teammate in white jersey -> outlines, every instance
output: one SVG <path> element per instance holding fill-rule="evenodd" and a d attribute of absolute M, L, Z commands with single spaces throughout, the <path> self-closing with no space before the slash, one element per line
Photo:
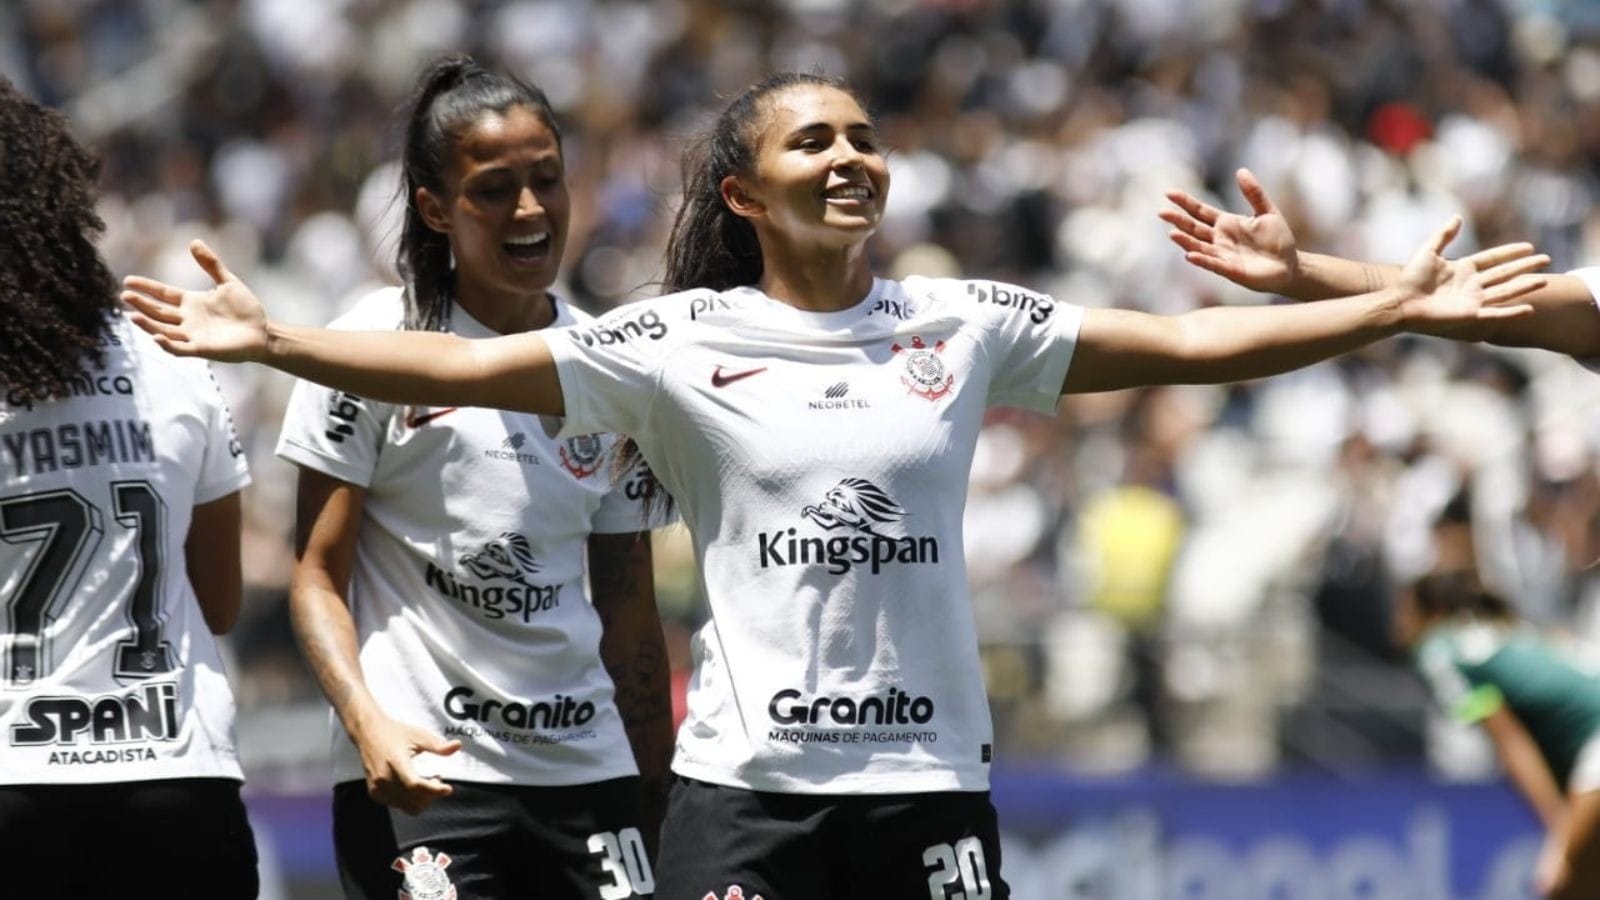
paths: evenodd
<path fill-rule="evenodd" d="M 241 771 L 234 748 L 234 702 L 213 636 L 233 627 L 241 602 L 239 490 L 248 483 L 247 467 L 221 392 L 205 364 L 172 358 L 125 320 L 116 303 L 116 285 L 93 243 L 104 226 L 93 208 L 97 161 L 73 140 L 63 117 L 30 101 L 0 78 L 0 389 L 0 712 L 0 843 L 8 860 L 0 893 L 11 898 L 125 897 L 139 885 L 157 885 L 164 897 L 254 898 L 257 888 L 255 845 L 240 796 Z"/>
<path fill-rule="evenodd" d="M 672 743 L 668 664 L 654 600 L 649 537 L 640 500 L 647 468 L 613 479 L 614 436 L 591 432 L 556 438 L 557 421 L 491 409 L 391 405 L 301 381 L 292 396 L 277 452 L 299 466 L 300 551 L 290 594 L 298 639 L 336 713 L 334 827 L 336 856 L 347 896 L 382 899 L 454 888 L 462 897 L 589 900 L 649 896 L 653 888 L 649 857 L 658 833 Z M 455 56 L 422 72 L 408 121 L 402 163 L 406 217 L 397 261 L 407 284 L 368 296 L 332 327 L 348 329 L 415 329 L 481 337 L 586 323 L 590 318 L 550 293 L 567 235 L 569 210 L 560 137 L 549 103 L 538 89 Z M 642 804 L 640 769 L 658 803 Z M 586 560 L 594 603 L 585 595 Z"/>
<path fill-rule="evenodd" d="M 1540 258 L 1524 255 L 1482 274 L 1439 258 L 1453 226 L 1419 250 L 1396 289 L 1310 307 L 1220 308 L 1174 317 L 1078 307 L 1013 286 L 979 281 L 874 278 L 865 247 L 882 216 L 890 179 L 872 122 L 846 87 L 820 75 L 776 75 L 749 89 L 724 110 L 693 169 L 668 248 L 667 287 L 680 292 L 617 310 L 589 327 L 474 341 L 424 334 L 340 333 L 279 325 L 202 244 L 195 255 L 219 287 L 192 293 L 138 277 L 125 281 L 140 323 L 175 353 L 264 362 L 312 379 L 404 403 L 466 403 L 565 415 L 568 429 L 614 428 L 635 438 L 690 526 L 712 619 L 696 637 L 688 720 L 681 727 L 657 877 L 657 897 L 671 900 L 953 896 L 1003 898 L 997 826 L 987 790 L 992 739 L 961 552 L 963 494 L 984 408 L 998 404 L 1050 411 L 1061 394 L 1176 382 L 1237 380 L 1286 371 L 1406 329 L 1526 313 L 1516 298 L 1539 285 Z"/>

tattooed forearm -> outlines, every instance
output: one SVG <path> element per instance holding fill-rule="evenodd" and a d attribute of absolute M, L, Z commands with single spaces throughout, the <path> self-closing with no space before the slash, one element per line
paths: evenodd
<path fill-rule="evenodd" d="M 600 649 L 602 660 L 615 685 L 615 700 L 642 772 L 665 772 L 672 745 L 672 716 L 669 663 L 662 629 L 656 612 L 651 551 L 647 535 L 592 535 L 588 544 L 594 606 L 601 616 L 603 631 Z"/>
<path fill-rule="evenodd" d="M 290 611 L 292 627 L 303 656 L 328 700 L 348 729 L 352 726 L 353 702 L 365 692 L 359 666 L 358 641 L 353 620 L 342 599 L 323 585 L 307 584 L 311 579 L 301 577 L 291 587 Z"/>
<path fill-rule="evenodd" d="M 628 654 L 606 665 L 615 683 L 615 701 L 621 716 L 628 727 L 645 726 L 670 717 L 672 712 L 668 680 L 669 670 L 664 643 L 659 634 L 653 635 L 643 634 Z"/>
<path fill-rule="evenodd" d="M 1368 263 L 1361 266 L 1363 281 L 1363 288 L 1362 293 L 1372 293 L 1384 289 L 1386 282 L 1383 271 L 1379 266 Z"/>

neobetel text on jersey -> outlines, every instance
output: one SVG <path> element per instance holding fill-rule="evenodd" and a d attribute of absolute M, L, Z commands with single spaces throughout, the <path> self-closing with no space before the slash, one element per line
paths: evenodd
<path fill-rule="evenodd" d="M 88 421 L 0 434 L 1 441 L 15 477 L 111 463 L 154 462 L 156 457 L 149 423 L 140 419 Z"/>

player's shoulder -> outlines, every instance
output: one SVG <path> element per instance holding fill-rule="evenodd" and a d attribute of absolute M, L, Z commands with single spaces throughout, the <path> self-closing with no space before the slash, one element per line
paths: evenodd
<path fill-rule="evenodd" d="M 659 343 L 681 335 L 708 320 L 732 314 L 744 305 L 743 298 L 735 297 L 732 292 L 719 292 L 707 289 L 694 289 L 625 303 L 574 327 L 572 332 L 575 339 L 588 346 L 638 342 Z"/>
<path fill-rule="evenodd" d="M 106 376 L 115 377 L 122 375 L 136 379 L 156 381 L 164 386 L 170 386 L 182 392 L 188 386 L 198 383 L 209 385 L 212 378 L 209 362 L 201 358 L 176 356 L 163 350 L 150 335 L 135 326 L 119 314 L 113 321 L 106 334 L 104 363 L 100 371 Z"/>
<path fill-rule="evenodd" d="M 1028 288 L 997 280 L 918 276 L 912 275 L 898 282 L 890 282 L 924 309 L 940 308 L 944 311 L 964 308 L 976 314 L 992 313 L 1000 317 L 1022 316 L 1037 324 L 1047 321 L 1061 304 L 1048 294 Z"/>

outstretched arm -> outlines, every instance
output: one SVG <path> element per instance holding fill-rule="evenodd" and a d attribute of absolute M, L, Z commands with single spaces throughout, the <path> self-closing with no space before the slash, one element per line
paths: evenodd
<path fill-rule="evenodd" d="M 321 384 L 391 403 L 490 407 L 562 416 L 565 408 L 554 361 L 542 337 L 532 332 L 476 341 L 431 331 L 352 332 L 287 325 L 269 320 L 259 300 L 202 241 L 194 241 L 190 253 L 217 285 L 209 291 L 188 291 L 138 275 L 126 278 L 122 299 L 136 311 L 130 318 L 169 352 L 227 362 L 259 362 Z"/>
<path fill-rule="evenodd" d="M 1397 285 L 1403 269 L 1397 265 L 1357 261 L 1299 250 L 1288 223 L 1251 171 L 1242 168 L 1237 174 L 1239 188 L 1253 210 L 1249 216 L 1224 211 L 1180 190 L 1167 194 L 1172 205 L 1158 215 L 1173 228 L 1169 236 L 1185 253 L 1185 260 L 1252 290 L 1273 293 L 1304 301 L 1383 290 Z M 1457 323 L 1432 332 L 1451 339 L 1488 342 L 1504 346 L 1534 347 L 1586 358 L 1600 356 L 1600 316 L 1589 288 L 1577 277 L 1555 274 L 1541 287 L 1522 298 L 1533 310 L 1523 317 Z M 1532 252 L 1531 245 L 1515 242 L 1464 256 L 1463 260 L 1483 271 Z"/>
<path fill-rule="evenodd" d="M 1478 320 L 1497 320 L 1526 315 L 1532 311 L 1520 298 L 1544 285 L 1546 279 L 1530 274 L 1549 262 L 1545 256 L 1521 255 L 1482 272 L 1466 261 L 1447 261 L 1439 254 L 1460 229 L 1460 219 L 1453 219 L 1413 256 L 1395 286 L 1377 292 L 1314 304 L 1210 308 L 1168 318 L 1121 310 L 1091 309 L 1085 313 L 1071 367 L 1063 385 L 1063 393 L 1100 391 L 1159 384 L 1224 382 L 1256 378 L 1291 370 L 1343 353 L 1402 330 L 1428 332 Z"/>

